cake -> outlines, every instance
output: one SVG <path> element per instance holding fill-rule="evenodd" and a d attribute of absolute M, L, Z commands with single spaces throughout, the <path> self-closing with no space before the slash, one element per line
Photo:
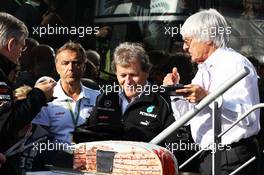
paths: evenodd
<path fill-rule="evenodd" d="M 73 169 L 88 173 L 100 173 L 121 175 L 178 175 L 177 164 L 176 159 L 173 154 L 164 148 L 159 146 L 147 143 L 139 142 L 115 141 L 100 141 L 96 142 L 92 142 L 82 143 L 75 145 L 73 164 Z"/>

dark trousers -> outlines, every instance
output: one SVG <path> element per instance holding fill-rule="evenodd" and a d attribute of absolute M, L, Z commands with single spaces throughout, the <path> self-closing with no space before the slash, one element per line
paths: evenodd
<path fill-rule="evenodd" d="M 262 161 L 261 163 L 260 152 L 261 147 L 260 149 L 257 139 L 254 138 L 256 137 L 252 137 L 247 139 L 242 139 L 242 140 L 236 143 L 229 145 L 232 148 L 228 150 L 228 149 L 221 151 L 221 175 L 227 175 L 229 174 L 242 165 L 254 156 L 257 156 L 257 159 L 253 162 L 235 174 L 238 175 L 262 175 L 264 174 L 262 166 L 263 167 L 264 165 Z M 200 172 L 204 175 L 211 175 L 212 173 L 212 154 L 208 151 L 205 152 L 200 155 Z"/>

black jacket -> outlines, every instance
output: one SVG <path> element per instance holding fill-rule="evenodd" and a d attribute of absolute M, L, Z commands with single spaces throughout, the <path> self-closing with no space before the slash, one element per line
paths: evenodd
<path fill-rule="evenodd" d="M 27 99 L 14 102 L 12 92 L 13 91 L 11 83 L 8 81 L 7 76 L 12 69 L 13 69 L 15 65 L 5 57 L 0 54 L 0 152 L 4 152 L 17 141 L 16 135 L 18 131 L 26 125 L 31 122 L 31 121 L 37 114 L 40 110 L 42 106 L 46 105 L 46 98 L 44 93 L 39 89 L 35 88 L 27 95 Z"/>
<path fill-rule="evenodd" d="M 167 127 L 175 121 L 172 110 L 170 106 L 164 98 L 160 95 L 156 93 L 151 93 L 148 95 L 144 95 L 134 101 L 129 105 L 124 114 L 121 113 L 121 107 L 119 103 L 119 97 L 117 93 L 110 93 L 106 94 L 102 94 L 97 97 L 97 103 L 93 112 L 88 120 L 88 127 L 84 128 L 96 132 L 96 135 L 94 136 L 100 139 L 104 137 L 97 137 L 101 132 L 105 136 L 104 134 L 110 131 L 114 131 L 114 137 L 119 130 L 119 137 L 113 138 L 109 137 L 113 140 L 120 140 L 140 141 L 149 142 L 157 135 Z M 175 140 L 175 134 L 173 134 L 165 140 L 170 142 Z M 119 125 L 122 129 L 117 130 Z M 108 123 L 109 127 L 106 127 Z M 88 135 L 87 138 L 91 138 Z"/>
<path fill-rule="evenodd" d="M 167 102 L 161 95 L 155 93 L 151 93 L 148 95 L 144 95 L 136 100 L 130 104 L 123 115 L 124 130 L 125 132 L 124 139 L 128 140 L 139 141 L 149 142 L 157 135 L 175 121 L 170 105 Z"/>

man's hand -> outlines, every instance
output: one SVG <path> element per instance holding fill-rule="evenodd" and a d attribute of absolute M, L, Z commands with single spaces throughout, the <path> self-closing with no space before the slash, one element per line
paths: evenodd
<path fill-rule="evenodd" d="M 187 100 L 192 103 L 196 103 L 198 102 L 206 96 L 208 95 L 208 91 L 207 91 L 198 85 L 190 84 L 189 85 L 185 85 L 183 89 L 179 89 L 175 91 L 177 92 L 175 93 L 183 95 L 186 99 Z"/>
<path fill-rule="evenodd" d="M 166 76 L 163 81 L 163 85 L 166 86 L 170 85 L 174 85 L 178 83 L 179 83 L 180 79 L 180 76 L 178 72 L 176 67 L 175 66 L 172 70 L 172 73 L 168 73 Z"/>
<path fill-rule="evenodd" d="M 1 152 L 0 155 L 0 169 L 3 163 L 4 164 L 6 160 L 6 158 Z"/>
<path fill-rule="evenodd" d="M 35 88 L 38 88 L 43 91 L 46 97 L 47 101 L 48 102 L 53 100 L 54 99 L 53 95 L 54 87 L 56 84 L 57 83 L 53 80 L 52 79 L 48 80 L 45 81 L 41 82 L 40 82 L 35 85 Z"/>

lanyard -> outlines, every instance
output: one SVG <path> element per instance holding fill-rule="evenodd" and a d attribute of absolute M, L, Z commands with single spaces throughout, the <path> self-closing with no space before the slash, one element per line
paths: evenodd
<path fill-rule="evenodd" d="M 69 100 L 66 100 L 66 101 L 68 108 L 69 112 L 70 112 L 73 124 L 74 124 L 74 128 L 77 126 L 79 117 L 81 103 L 81 99 L 78 104 L 78 102 L 77 101 L 78 105 L 77 108 L 77 112 L 76 117 L 75 117 L 71 104 Z"/>

